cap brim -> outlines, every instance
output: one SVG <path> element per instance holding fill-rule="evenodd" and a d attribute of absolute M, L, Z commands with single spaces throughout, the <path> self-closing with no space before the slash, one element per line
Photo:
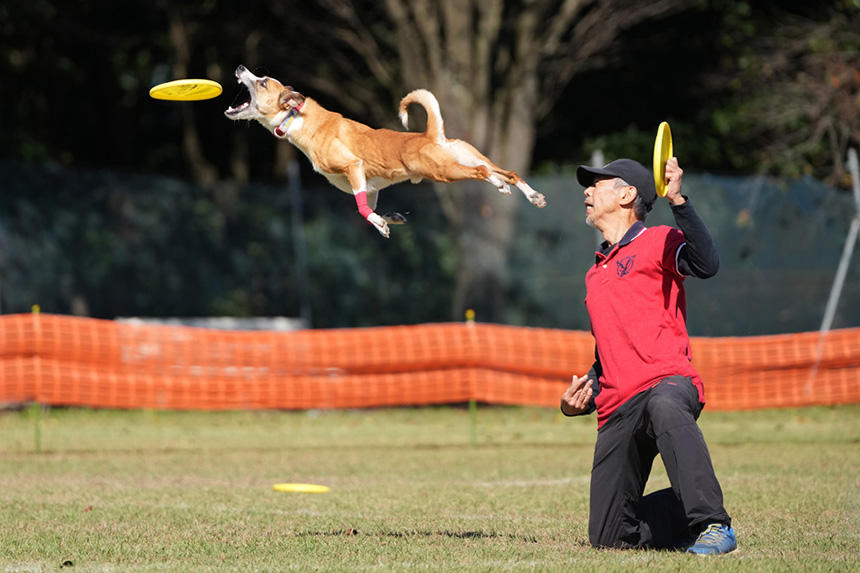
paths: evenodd
<path fill-rule="evenodd" d="M 576 174 L 578 182 L 585 187 L 591 186 L 598 177 L 616 177 L 617 175 L 603 168 L 585 166 L 583 164 L 577 168 Z"/>

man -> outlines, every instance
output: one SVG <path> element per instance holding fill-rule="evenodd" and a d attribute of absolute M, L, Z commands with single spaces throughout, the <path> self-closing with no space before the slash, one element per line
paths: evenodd
<path fill-rule="evenodd" d="M 587 375 L 576 377 L 562 396 L 561 407 L 563 414 L 573 416 L 597 411 L 598 429 L 591 480 L 589 538 L 594 547 L 639 548 L 687 548 L 688 552 L 703 555 L 728 553 L 736 548 L 736 540 L 703 436 L 696 422 L 705 401 L 702 381 L 692 365 L 686 325 L 685 276 L 708 278 L 718 272 L 719 260 L 710 234 L 681 190 L 682 173 L 677 158 L 671 158 L 666 165 L 667 197 L 679 229 L 665 226 L 646 228 L 643 222 L 657 198 L 652 172 L 631 159 L 618 159 L 601 168 L 579 166 L 576 177 L 585 188 L 586 222 L 600 231 L 604 240 L 586 277 L 586 303 L 595 340 L 595 363 Z M 659 451 L 672 487 L 642 497 L 654 458 Z"/>

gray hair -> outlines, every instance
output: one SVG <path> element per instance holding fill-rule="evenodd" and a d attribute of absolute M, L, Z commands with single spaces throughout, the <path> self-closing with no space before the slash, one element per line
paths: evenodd
<path fill-rule="evenodd" d="M 641 222 L 644 222 L 650 209 L 640 194 L 637 188 L 637 194 L 632 206 L 636 219 Z M 626 186 L 630 186 L 630 184 L 620 177 L 616 177 L 615 180 L 614 188 L 617 188 Z"/>

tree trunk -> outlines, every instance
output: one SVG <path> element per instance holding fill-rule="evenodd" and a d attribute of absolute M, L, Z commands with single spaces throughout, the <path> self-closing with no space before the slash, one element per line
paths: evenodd
<path fill-rule="evenodd" d="M 525 177 L 534 143 L 536 125 L 574 75 L 598 60 L 601 53 L 611 47 L 620 33 L 645 20 L 665 16 L 692 0 L 654 0 L 648 3 L 631 0 L 531 0 L 516 3 L 497 0 L 386 0 L 382 3 L 366 3 L 355 0 L 317 0 L 342 23 L 332 34 L 336 41 L 326 45 L 329 56 L 334 46 L 345 46 L 344 52 L 331 61 L 351 63 L 342 72 L 355 79 L 356 69 L 350 61 L 357 55 L 366 65 L 361 80 L 382 87 L 398 98 L 415 88 L 428 88 L 439 100 L 447 137 L 467 140 L 499 166 Z M 505 321 L 508 255 L 514 236 L 514 209 L 533 208 L 515 188 L 512 196 L 502 195 L 489 183 L 465 182 L 434 186 L 457 241 L 459 263 L 452 303 L 452 319 L 461 320 L 465 309 L 474 308 L 480 321 L 499 322 Z M 388 117 L 390 111 L 357 92 L 354 85 L 344 103 L 353 107 L 362 104 L 373 109 L 377 117 Z M 391 21 L 390 35 L 380 35 L 376 23 L 385 18 Z M 332 97 L 343 97 L 339 84 L 327 86 Z"/>
<path fill-rule="evenodd" d="M 493 88 L 494 58 L 499 55 L 492 50 L 501 33 L 503 4 L 500 0 L 473 2 L 446 0 L 437 2 L 417 1 L 407 8 L 395 0 L 387 2 L 390 16 L 395 23 L 402 78 L 407 88 L 428 87 L 439 101 L 447 137 L 468 141 L 499 166 L 523 174 L 529 163 L 534 139 L 534 91 L 522 88 L 535 82 L 522 78 Z M 434 186 L 457 241 L 458 266 L 452 298 L 452 319 L 461 321 L 467 308 L 474 309 L 479 320 L 502 323 L 505 319 L 508 257 L 513 234 L 514 212 L 519 205 L 532 208 L 517 188 L 507 196 L 487 182 L 470 181 Z M 520 17 L 524 46 L 532 37 L 535 18 Z M 517 103 L 521 89 L 530 101 Z M 523 64 L 507 63 L 510 73 Z M 512 118 L 510 112 L 514 106 L 523 111 Z"/>
<path fill-rule="evenodd" d="M 210 185 L 217 179 L 217 170 L 205 157 L 197 130 L 193 106 L 181 105 L 180 110 L 182 122 L 182 148 L 195 181 L 204 186 Z M 169 10 L 169 35 L 175 51 L 176 60 L 173 67 L 173 72 L 176 78 L 188 78 L 188 68 L 191 58 L 191 32 L 176 7 Z"/>
<path fill-rule="evenodd" d="M 461 320 L 466 309 L 475 309 L 478 320 L 489 322 L 505 322 L 508 281 L 508 261 L 510 249 L 515 238 L 515 211 L 520 208 L 534 208 L 517 188 L 513 188 L 510 195 L 503 194 L 487 182 L 471 181 L 434 186 L 457 239 L 458 265 L 452 302 L 452 319 Z M 514 114 L 506 120 L 506 126 L 497 126 L 480 146 L 481 151 L 500 167 L 515 171 L 525 178 L 534 142 L 535 132 L 533 117 L 526 111 Z M 509 101 L 508 97 L 501 96 L 500 101 Z M 455 133 L 449 131 L 448 137 L 456 137 Z M 529 110 L 531 106 L 525 105 L 520 109 Z"/>

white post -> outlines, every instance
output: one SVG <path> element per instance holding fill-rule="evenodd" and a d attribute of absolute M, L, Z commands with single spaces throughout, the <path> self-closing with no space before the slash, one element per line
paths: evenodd
<path fill-rule="evenodd" d="M 824 316 L 819 331 L 819 338 L 815 362 L 805 389 L 806 394 L 811 393 L 811 387 L 817 374 L 823 356 L 824 342 L 828 332 L 831 328 L 849 266 L 860 227 L 860 169 L 858 169 L 858 158 L 855 148 L 849 148 L 847 162 L 852 177 L 855 206 L 855 214 L 852 220 L 825 310 Z"/>
<path fill-rule="evenodd" d="M 853 184 L 853 191 L 855 202 L 855 213 L 843 251 L 828 301 L 820 329 L 823 334 L 830 330 L 835 313 L 850 263 L 851 258 L 860 226 L 860 174 L 858 174 L 858 158 L 855 148 L 850 148 L 848 152 L 848 166 L 851 173 Z"/>

